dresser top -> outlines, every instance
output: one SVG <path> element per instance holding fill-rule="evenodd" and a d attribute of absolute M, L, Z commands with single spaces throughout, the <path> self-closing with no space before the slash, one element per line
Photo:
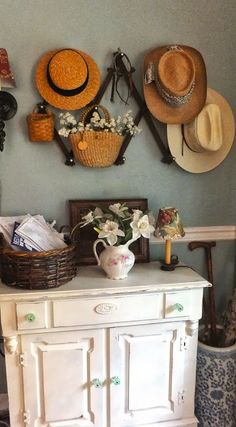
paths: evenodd
<path fill-rule="evenodd" d="M 63 296 L 86 296 L 114 294 L 124 294 L 148 292 L 158 292 L 180 290 L 201 288 L 211 286 L 210 283 L 189 267 L 182 265 L 178 265 L 175 270 L 166 272 L 161 270 L 159 262 L 144 263 L 136 264 L 129 273 L 128 278 L 121 280 L 114 280 L 108 279 L 102 269 L 97 266 L 87 266 L 79 267 L 77 276 L 68 283 L 57 288 L 37 290 L 26 290 L 18 289 L 14 287 L 10 287 L 0 282 L 0 302 L 15 299 L 42 298 L 59 298 Z"/>

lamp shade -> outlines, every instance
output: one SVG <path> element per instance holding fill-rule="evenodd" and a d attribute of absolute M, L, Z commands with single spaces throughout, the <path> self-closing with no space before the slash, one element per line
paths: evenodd
<path fill-rule="evenodd" d="M 0 74 L 1 88 L 13 88 L 16 86 L 14 77 L 9 63 L 8 56 L 6 49 L 2 48 L 0 48 Z"/>
<path fill-rule="evenodd" d="M 175 207 L 164 207 L 159 210 L 157 221 L 156 228 L 154 235 L 158 237 L 159 236 L 163 239 L 167 240 L 171 240 L 178 239 L 184 237 L 185 233 L 183 227 L 178 211 Z"/>

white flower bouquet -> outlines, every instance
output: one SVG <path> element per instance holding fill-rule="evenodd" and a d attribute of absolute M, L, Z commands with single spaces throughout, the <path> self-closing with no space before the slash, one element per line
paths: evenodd
<path fill-rule="evenodd" d="M 142 236 L 145 238 L 149 238 L 155 229 L 153 225 L 155 220 L 151 212 L 145 213 L 138 209 L 130 209 L 124 204 L 116 203 L 105 208 L 96 207 L 94 210 L 90 210 L 87 215 L 84 216 L 79 224 L 80 227 L 84 227 L 90 224 L 98 234 L 98 238 L 102 239 L 111 246 L 117 246 L 125 244 L 130 241 L 134 241 L 138 239 Z"/>
<path fill-rule="evenodd" d="M 61 127 L 58 132 L 62 137 L 67 137 L 71 134 L 74 134 L 78 132 L 91 131 L 99 131 L 108 132 L 122 136 L 129 135 L 133 136 L 141 132 L 141 129 L 136 126 L 133 118 L 131 115 L 131 111 L 129 111 L 122 116 L 119 115 L 117 118 L 103 117 L 99 112 L 95 110 L 92 114 L 92 116 L 88 123 L 81 120 L 77 121 L 75 117 L 71 113 L 67 112 L 61 113 L 59 115 L 60 123 Z"/>

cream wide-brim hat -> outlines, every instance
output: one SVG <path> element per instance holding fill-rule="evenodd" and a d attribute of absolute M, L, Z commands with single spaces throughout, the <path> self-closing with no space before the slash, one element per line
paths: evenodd
<path fill-rule="evenodd" d="M 167 125 L 167 138 L 170 151 L 176 163 L 183 169 L 192 173 L 202 173 L 207 172 L 217 167 L 226 157 L 228 155 L 234 141 L 235 131 L 235 122 L 232 110 L 225 98 L 213 89 L 207 88 L 207 95 L 206 104 L 215 104 L 220 108 L 222 123 L 222 130 L 223 142 L 219 150 L 215 151 L 194 152 L 184 143 L 181 129 L 181 125 Z"/>

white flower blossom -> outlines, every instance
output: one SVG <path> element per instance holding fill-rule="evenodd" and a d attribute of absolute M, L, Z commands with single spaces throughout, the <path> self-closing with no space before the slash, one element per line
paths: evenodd
<path fill-rule="evenodd" d="M 63 128 L 62 128 L 58 131 L 59 135 L 63 136 L 64 137 L 68 137 L 69 133 L 69 132 L 65 127 Z"/>
<path fill-rule="evenodd" d="M 103 218 L 104 216 L 102 209 L 98 207 L 96 207 L 94 211 L 94 218 L 96 219 Z"/>
<path fill-rule="evenodd" d="M 104 127 L 104 126 L 106 122 L 106 120 L 105 119 L 101 119 L 100 122 L 100 127 Z"/>
<path fill-rule="evenodd" d="M 153 233 L 155 229 L 151 224 L 150 226 L 148 215 L 143 215 L 138 219 L 131 222 L 131 224 L 130 224 L 133 230 L 133 236 L 134 238 L 138 238 L 142 236 L 146 238 L 150 238 L 151 233 Z"/>
<path fill-rule="evenodd" d="M 97 207 L 96 207 L 94 211 L 89 211 L 86 215 L 82 217 L 82 221 L 80 222 L 81 226 L 81 228 L 91 223 L 96 219 L 104 218 L 103 217 L 103 213 L 101 209 Z"/>
<path fill-rule="evenodd" d="M 99 114 L 95 111 L 92 116 L 92 118 L 94 121 L 98 121 L 100 118 Z"/>
<path fill-rule="evenodd" d="M 122 218 L 125 218 L 126 217 L 125 212 L 126 211 L 128 210 L 128 207 L 124 205 L 123 205 L 120 203 L 116 203 L 114 204 L 109 206 L 109 210 L 116 214 L 118 216 Z"/>
<path fill-rule="evenodd" d="M 137 209 L 133 209 L 133 213 L 132 217 L 133 221 L 135 221 L 139 220 L 142 215 L 143 217 L 143 212 L 141 210 Z"/>
<path fill-rule="evenodd" d="M 81 226 L 81 228 L 93 222 L 94 218 L 94 215 L 92 211 L 91 210 L 88 214 L 82 217 L 82 221 L 80 222 Z"/>
<path fill-rule="evenodd" d="M 113 221 L 108 220 L 103 224 L 101 224 L 100 229 L 100 231 L 98 235 L 99 238 L 106 238 L 109 245 L 112 246 L 116 244 L 117 240 L 117 236 L 121 236 L 121 237 L 125 236 L 124 232 L 118 228 L 118 224 L 117 223 Z"/>

